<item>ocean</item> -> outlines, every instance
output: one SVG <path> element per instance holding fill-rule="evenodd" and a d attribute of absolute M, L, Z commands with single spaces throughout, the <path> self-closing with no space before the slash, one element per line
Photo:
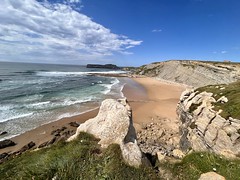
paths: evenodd
<path fill-rule="evenodd" d="M 5 135 L 0 137 L 1 140 L 18 135 L 44 124 L 61 119 L 61 118 L 74 116 L 91 110 L 99 106 L 102 100 L 109 98 L 119 98 L 123 96 L 121 91 L 124 84 L 114 77 L 108 77 L 98 76 L 97 73 L 123 73 L 123 71 L 115 71 L 104 69 L 89 69 L 84 66 L 74 65 L 64 65 L 42 64 L 18 63 L 0 62 L 0 132 L 4 131 L 9 132 Z"/>

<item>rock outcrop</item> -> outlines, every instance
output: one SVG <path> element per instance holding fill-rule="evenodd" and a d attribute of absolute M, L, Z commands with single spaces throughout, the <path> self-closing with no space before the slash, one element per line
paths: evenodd
<path fill-rule="evenodd" d="M 95 137 L 100 139 L 99 144 L 104 148 L 108 147 L 109 145 L 114 143 L 119 144 L 121 149 L 123 158 L 129 165 L 139 167 L 142 163 L 142 153 L 140 149 L 137 144 L 135 130 L 132 123 L 130 106 L 127 104 L 126 100 L 119 100 L 119 101 L 111 99 L 107 99 L 102 102 L 100 107 L 98 115 L 94 118 L 88 120 L 84 123 L 79 126 L 75 135 L 71 136 L 68 140 L 69 141 L 76 139 L 80 132 L 86 132 L 94 135 Z"/>
<path fill-rule="evenodd" d="M 135 73 L 140 75 L 144 75 L 152 77 L 156 77 L 157 79 L 166 80 L 179 83 L 185 84 L 196 87 L 199 87 L 212 84 L 220 84 L 234 82 L 240 79 L 240 63 L 220 62 L 193 61 L 189 60 L 171 60 L 173 61 L 158 62 L 142 66 L 136 69 Z"/>
<path fill-rule="evenodd" d="M 226 119 L 220 116 L 221 110 L 217 111 L 214 110 L 213 103 L 217 101 L 214 97 L 213 93 L 203 92 L 197 92 L 193 90 L 186 90 L 181 96 L 177 107 L 177 111 L 180 121 L 181 119 L 180 134 L 181 132 L 180 146 L 183 151 L 187 151 L 190 149 L 197 151 L 211 151 L 223 155 L 227 157 L 234 157 L 240 154 L 240 120 L 234 119 L 230 117 Z M 223 102 L 226 102 L 226 98 L 222 98 Z"/>
<path fill-rule="evenodd" d="M 121 69 L 119 67 L 113 64 L 107 64 L 103 65 L 97 64 L 87 64 L 87 66 L 85 67 L 90 68 L 97 68 L 112 69 Z"/>
<path fill-rule="evenodd" d="M 11 140 L 7 139 L 6 140 L 0 141 L 0 149 L 6 148 L 7 147 L 16 145 L 16 143 Z"/>

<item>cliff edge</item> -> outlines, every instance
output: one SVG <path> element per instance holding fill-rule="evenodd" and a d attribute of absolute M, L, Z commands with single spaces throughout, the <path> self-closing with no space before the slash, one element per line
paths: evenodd
<path fill-rule="evenodd" d="M 206 86 L 212 84 L 218 84 L 229 83 L 234 82 L 240 79 L 240 63 L 222 62 L 197 61 L 186 60 L 170 60 L 172 61 L 158 62 L 142 66 L 136 69 L 134 73 L 140 75 L 145 75 L 151 77 L 156 77 L 157 79 L 161 79 L 175 82 L 185 84 L 196 87 Z"/>

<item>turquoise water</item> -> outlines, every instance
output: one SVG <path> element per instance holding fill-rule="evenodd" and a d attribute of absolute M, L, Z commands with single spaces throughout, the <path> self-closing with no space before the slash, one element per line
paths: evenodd
<path fill-rule="evenodd" d="M 99 105 L 102 100 L 109 97 L 120 98 L 122 85 L 117 78 L 97 76 L 97 72 L 106 73 L 123 73 L 119 71 L 111 71 L 104 69 L 88 69 L 83 66 L 69 65 L 30 64 L 26 63 L 12 63 L 0 62 L 0 131 L 6 131 L 9 133 L 4 137 L 0 137 L 0 139 L 7 138 L 17 135 L 34 128 L 42 124 L 63 118 L 83 113 Z M 95 73 L 96 75 L 91 75 Z"/>

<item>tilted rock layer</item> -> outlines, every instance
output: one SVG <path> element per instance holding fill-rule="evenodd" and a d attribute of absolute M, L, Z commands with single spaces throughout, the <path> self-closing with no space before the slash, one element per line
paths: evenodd
<path fill-rule="evenodd" d="M 119 101 L 111 99 L 107 99 L 102 102 L 98 115 L 94 118 L 88 120 L 84 123 L 79 126 L 77 130 L 76 134 L 69 138 L 68 141 L 70 141 L 74 139 L 78 136 L 80 132 L 86 132 L 92 134 L 96 137 L 100 139 L 99 144 L 104 148 L 108 147 L 109 145 L 114 143 L 119 144 L 121 149 L 124 160 L 131 166 L 140 166 L 142 163 L 142 153 L 140 149 L 137 144 L 135 130 L 132 123 L 130 106 L 127 104 L 126 100 Z"/>
<path fill-rule="evenodd" d="M 173 60 L 171 61 L 159 62 L 146 65 L 140 67 L 136 69 L 135 73 L 137 74 L 144 75 L 161 79 L 175 82 L 185 84 L 196 87 L 199 87 L 212 84 L 218 84 L 234 82 L 240 79 L 240 63 L 214 62 L 195 61 L 187 60 Z"/>
<path fill-rule="evenodd" d="M 209 150 L 218 154 L 224 155 L 228 157 L 234 157 L 240 154 L 240 120 L 231 118 L 225 119 L 219 115 L 219 112 L 214 111 L 212 103 L 217 101 L 214 98 L 212 93 L 202 92 L 203 93 L 198 93 L 193 90 L 186 90 L 181 96 L 177 107 L 177 111 L 179 118 L 181 121 L 180 131 L 181 135 L 180 144 L 181 149 L 185 151 L 192 149 L 196 151 L 204 151 Z"/>

